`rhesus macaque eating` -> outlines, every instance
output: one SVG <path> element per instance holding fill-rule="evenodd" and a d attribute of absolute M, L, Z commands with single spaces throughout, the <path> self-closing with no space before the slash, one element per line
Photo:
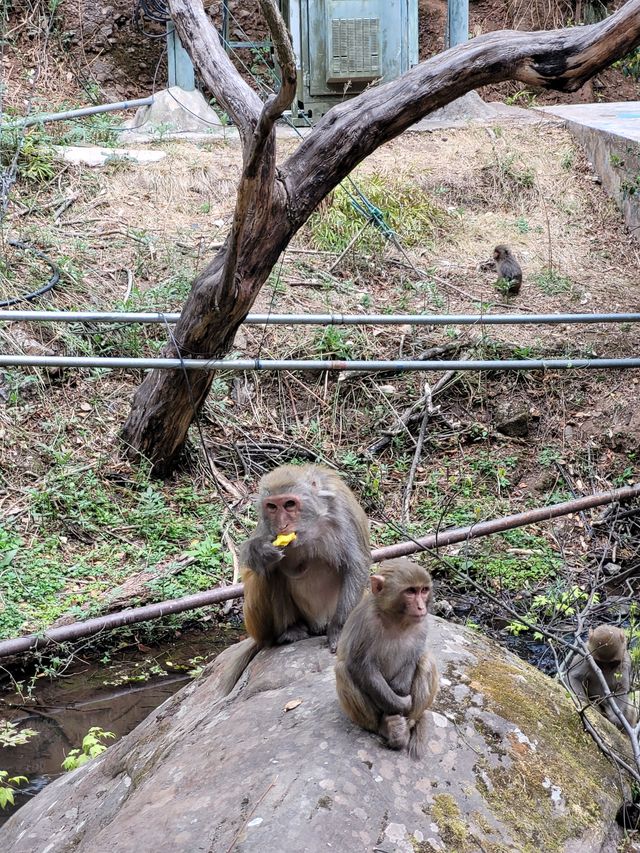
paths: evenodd
<path fill-rule="evenodd" d="M 637 721 L 637 711 L 629 697 L 631 683 L 631 661 L 627 645 L 627 639 L 623 630 L 614 626 L 603 624 L 594 629 L 590 629 L 587 642 L 588 651 L 603 674 L 609 689 L 613 695 L 612 699 L 629 723 L 634 726 Z M 617 728 L 622 728 L 622 724 L 611 707 L 609 701 L 605 701 L 603 688 L 586 658 L 574 653 L 566 669 L 568 679 L 571 689 L 582 703 L 595 705 Z"/>
<path fill-rule="evenodd" d="M 285 465 L 267 474 L 260 480 L 258 500 L 259 521 L 254 533 L 241 549 L 244 585 L 244 619 L 248 632 L 260 646 L 283 644 L 326 632 L 330 650 L 335 652 L 342 627 L 347 617 L 361 597 L 367 582 L 371 560 L 368 519 L 353 494 L 336 473 L 317 465 Z"/>
<path fill-rule="evenodd" d="M 431 705 L 438 689 L 438 673 L 434 659 L 426 647 L 427 631 L 427 615 L 432 596 L 432 582 L 429 571 L 405 557 L 381 562 L 378 574 L 371 576 L 371 592 L 362 599 L 346 621 L 338 646 L 336 668 L 336 686 L 341 706 L 347 715 L 361 727 L 381 735 L 391 749 L 407 749 L 412 757 L 419 758 L 425 754 L 427 729 L 425 712 Z"/>
<path fill-rule="evenodd" d="M 498 275 L 496 286 L 509 295 L 517 295 L 521 289 L 522 279 L 522 270 L 520 265 L 511 251 L 506 245 L 497 245 L 493 252 L 493 258 Z"/>

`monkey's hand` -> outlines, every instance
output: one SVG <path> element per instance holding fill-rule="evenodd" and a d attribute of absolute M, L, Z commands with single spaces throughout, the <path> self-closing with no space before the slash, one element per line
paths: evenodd
<path fill-rule="evenodd" d="M 269 541 L 261 538 L 249 539 L 243 549 L 241 556 L 241 561 L 245 563 L 251 570 L 260 575 L 264 575 L 270 569 L 282 560 L 284 556 L 284 549 L 276 547 Z"/>

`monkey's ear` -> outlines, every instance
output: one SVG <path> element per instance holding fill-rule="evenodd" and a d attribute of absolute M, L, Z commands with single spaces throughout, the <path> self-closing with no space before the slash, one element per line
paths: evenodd
<path fill-rule="evenodd" d="M 383 589 L 385 584 L 385 578 L 381 575 L 373 575 L 370 577 L 371 589 L 372 593 L 375 595 L 379 594 Z"/>

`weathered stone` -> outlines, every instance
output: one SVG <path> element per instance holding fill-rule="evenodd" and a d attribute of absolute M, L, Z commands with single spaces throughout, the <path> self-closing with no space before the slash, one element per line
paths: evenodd
<path fill-rule="evenodd" d="M 154 163 L 166 158 L 166 152 L 148 149 L 144 150 L 113 148 L 105 148 L 97 146 L 54 146 L 54 150 L 59 158 L 74 165 L 85 165 L 93 167 L 102 166 L 119 161 L 142 164 Z"/>
<path fill-rule="evenodd" d="M 513 400 L 507 398 L 503 398 L 496 403 L 494 414 L 494 418 L 495 428 L 501 433 L 510 437 L 522 437 L 527 435 L 529 431 L 529 412 L 527 404 L 521 401 Z"/>
<path fill-rule="evenodd" d="M 155 93 L 153 104 L 139 108 L 132 120 L 125 125 L 128 129 L 127 134 L 154 136 L 160 132 L 164 135 L 192 133 L 205 133 L 220 127 L 222 123 L 216 113 L 206 102 L 202 94 L 198 90 L 187 91 L 175 86 L 168 89 Z"/>
<path fill-rule="evenodd" d="M 436 601 L 433 605 L 433 610 L 434 614 L 443 618 L 447 619 L 451 618 L 454 614 L 454 608 L 448 600 L 444 599 L 441 599 Z"/>
<path fill-rule="evenodd" d="M 379 849 L 387 853 L 505 851 L 584 853 L 615 850 L 619 777 L 583 730 L 571 703 L 559 685 L 478 633 L 434 618 L 431 643 L 441 670 L 441 690 L 430 716 L 429 756 L 419 763 L 385 748 L 376 736 L 359 729 L 345 719 L 336 700 L 332 657 L 321 638 L 261 652 L 246 666 L 255 651 L 250 639 L 225 651 L 204 675 L 163 704 L 146 721 L 93 762 L 53 783 L 11 818 L 0 835 L 1 848 L 16 853 L 130 853 L 135 850 L 159 853 L 221 853 L 229 851 L 272 853 L 335 851 L 357 853 Z M 602 718 L 602 734 L 620 748 L 620 735 Z"/>

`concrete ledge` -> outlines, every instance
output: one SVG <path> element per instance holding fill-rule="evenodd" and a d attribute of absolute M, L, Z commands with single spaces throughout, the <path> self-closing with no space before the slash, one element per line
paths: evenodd
<path fill-rule="evenodd" d="M 614 199 L 621 210 L 625 221 L 634 237 L 640 240 L 640 102 L 622 102 L 620 103 L 564 105 L 539 108 L 540 112 L 556 116 L 564 120 L 568 129 L 582 146 L 608 194 Z"/>

